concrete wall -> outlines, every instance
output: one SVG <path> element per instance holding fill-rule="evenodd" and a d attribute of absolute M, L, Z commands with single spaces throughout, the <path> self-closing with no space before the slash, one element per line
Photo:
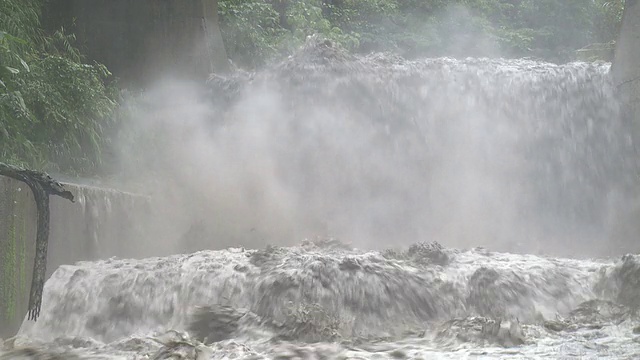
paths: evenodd
<path fill-rule="evenodd" d="M 625 107 L 625 113 L 629 120 L 634 122 L 636 130 L 636 139 L 640 139 L 640 1 L 636 0 L 626 0 L 623 21 L 620 34 L 617 42 L 612 69 L 616 85 L 617 85 L 620 97 Z"/>
<path fill-rule="evenodd" d="M 25 185 L 13 180 L 0 176 L 0 338 L 7 338 L 13 335 L 18 329 L 27 310 L 35 249 L 36 220 L 35 205 L 32 193 Z"/>
<path fill-rule="evenodd" d="M 626 0 L 621 30 L 618 38 L 613 62 L 612 71 L 618 94 L 623 106 L 622 111 L 625 121 L 629 122 L 634 130 L 632 135 L 637 144 L 640 139 L 640 0 Z M 625 248 L 629 248 L 629 244 L 637 244 L 640 232 L 640 206 L 636 206 L 619 214 L 614 220 L 608 241 L 616 246 L 623 243 Z M 640 198 L 640 190 L 636 194 L 636 205 Z M 631 251 L 637 250 L 637 246 L 631 247 Z"/>
<path fill-rule="evenodd" d="M 43 25 L 49 31 L 54 31 L 63 26 L 67 32 L 76 34 L 78 45 L 89 58 L 105 64 L 112 72 L 126 83 L 147 84 L 157 78 L 158 74 L 169 73 L 182 77 L 205 79 L 212 71 L 221 72 L 227 71 L 228 63 L 218 25 L 217 8 L 217 0 L 50 0 L 43 13 Z"/>
<path fill-rule="evenodd" d="M 148 199 L 137 195 L 104 189 L 66 184 L 65 187 L 73 193 L 76 198 L 75 204 L 58 197 L 51 197 L 51 214 L 50 235 L 47 260 L 47 277 L 62 264 L 72 264 L 78 261 L 116 256 L 125 257 L 139 257 L 153 255 L 153 250 L 147 248 L 138 240 L 143 234 L 144 221 L 140 214 L 150 214 Z M 17 332 L 26 314 L 35 252 L 36 208 L 32 193 L 26 185 L 18 181 L 0 176 L 0 338 L 8 338 Z"/>

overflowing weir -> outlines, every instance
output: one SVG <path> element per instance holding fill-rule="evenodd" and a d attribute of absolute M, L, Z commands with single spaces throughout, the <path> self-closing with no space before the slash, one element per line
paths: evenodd
<path fill-rule="evenodd" d="M 406 253 L 353 251 L 334 241 L 315 241 L 296 247 L 255 250 L 232 249 L 141 260 L 113 260 L 60 267 L 46 285 L 42 317 L 35 323 L 26 321 L 21 332 L 28 344 L 66 358 L 74 354 L 88 358 L 136 359 L 145 354 L 155 359 L 169 358 L 170 354 L 209 354 L 207 358 L 223 359 L 232 356 L 240 358 L 395 358 L 399 357 L 459 358 L 463 356 L 542 358 L 630 358 L 640 349 L 634 338 L 634 328 L 639 324 L 632 309 L 639 305 L 636 281 L 640 267 L 637 257 L 629 256 L 617 263 L 494 253 L 483 249 L 456 251 L 425 244 L 414 246 Z M 26 350 L 16 350 L 10 355 L 29 354 Z"/>
<path fill-rule="evenodd" d="M 409 244 L 418 240 L 436 239 L 455 246 L 484 245 L 507 250 L 572 254 L 589 249 L 614 254 L 632 249 L 619 239 L 615 244 L 602 241 L 615 226 L 611 221 L 634 209 L 634 182 L 638 172 L 636 151 L 630 125 L 620 120 L 618 107 L 610 81 L 608 64 L 577 63 L 557 65 L 524 60 L 481 59 L 429 59 L 410 62 L 386 53 L 353 58 L 324 43 L 311 43 L 307 48 L 274 68 L 255 74 L 240 75 L 232 80 L 214 78 L 214 89 L 224 89 L 215 98 L 236 94 L 225 131 L 217 140 L 231 145 L 215 150 L 234 160 L 242 161 L 240 146 L 248 144 L 259 154 L 267 153 L 278 185 L 292 195 L 295 221 L 305 223 L 305 217 L 325 219 L 323 231 L 362 245 L 385 246 L 391 242 Z M 255 132 L 267 134 L 266 140 Z"/>
<path fill-rule="evenodd" d="M 46 284 L 41 319 L 24 323 L 16 342 L 5 346 L 4 358 L 29 358 L 164 359 L 238 359 L 461 358 L 539 358 L 630 359 L 640 351 L 638 322 L 640 258 L 622 253 L 638 249 L 629 239 L 612 237 L 622 215 L 635 209 L 636 152 L 629 125 L 620 120 L 607 64 L 550 64 L 524 60 L 482 59 L 433 59 L 409 61 L 383 53 L 358 58 L 342 53 L 327 42 L 311 42 L 296 55 L 259 73 L 239 73 L 230 78 L 211 78 L 211 96 L 224 114 L 207 122 L 212 166 L 232 165 L 240 175 L 255 176 L 250 196 L 242 198 L 260 214 L 261 207 L 269 208 L 269 194 L 278 193 L 291 211 L 281 211 L 297 232 L 330 233 L 355 244 L 358 249 L 330 238 L 317 238 L 290 246 L 269 246 L 260 250 L 237 248 L 137 260 L 115 259 L 60 266 Z M 204 231 L 188 235 L 210 244 L 219 243 L 205 220 Z M 582 260 L 577 257 L 616 254 L 610 260 Z M 275 238 L 266 233 L 267 242 L 291 244 L 296 241 Z M 221 184 L 236 177 L 221 175 L 214 180 Z"/>
<path fill-rule="evenodd" d="M 141 214 L 149 204 L 145 197 L 125 192 L 85 185 L 68 184 L 64 186 L 75 195 L 75 204 L 55 196 L 51 200 L 51 218 L 46 277 L 49 277 L 61 264 L 72 264 L 77 261 L 120 256 L 149 256 L 148 251 L 141 251 L 141 246 L 132 240 L 140 237 L 144 222 L 140 216 L 134 220 L 129 214 Z M 0 312 L 0 337 L 7 337 L 17 331 L 27 310 L 35 253 L 36 219 L 36 205 L 31 191 L 25 184 L 9 178 L 0 177 L 0 304 L 4 304 Z"/>

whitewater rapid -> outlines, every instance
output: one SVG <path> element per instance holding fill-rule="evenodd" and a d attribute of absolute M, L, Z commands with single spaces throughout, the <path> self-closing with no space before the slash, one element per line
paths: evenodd
<path fill-rule="evenodd" d="M 640 258 L 630 255 L 616 261 L 578 260 L 491 252 L 481 248 L 466 250 L 445 249 L 436 244 L 417 244 L 404 251 L 362 251 L 333 240 L 321 239 L 293 247 L 270 247 L 261 250 L 231 249 L 138 260 L 114 259 L 61 266 L 46 283 L 41 318 L 36 322 L 25 322 L 13 346 L 24 349 L 4 354 L 4 358 L 18 358 L 20 351 L 28 358 L 38 358 L 34 349 L 67 358 L 72 355 L 82 359 L 161 359 L 178 358 L 221 359 L 226 358 L 249 359 L 356 359 L 418 358 L 435 359 L 487 358 L 534 359 L 632 359 L 640 355 L 640 339 L 633 331 L 640 323 L 632 309 L 638 305 Z"/>
<path fill-rule="evenodd" d="M 585 260 L 589 256 L 637 252 L 636 234 L 638 155 L 629 123 L 622 118 L 607 64 L 551 64 L 519 59 L 428 59 L 409 61 L 390 54 L 350 56 L 327 42 L 315 41 L 281 63 L 255 73 L 239 73 L 210 80 L 213 108 L 179 98 L 156 110 L 142 134 L 165 134 L 149 160 L 172 159 L 161 166 L 161 174 L 171 174 L 186 196 L 183 204 L 166 203 L 181 215 L 196 214 L 201 230 L 186 233 L 175 245 L 204 248 L 248 241 L 250 236 L 259 236 L 260 245 L 142 259 L 113 259 L 60 266 L 45 284 L 41 316 L 37 322 L 24 322 L 17 338 L 3 343 L 1 359 L 402 359 L 635 359 L 640 357 L 640 322 L 635 312 L 640 306 L 640 257 L 632 255 L 603 260 Z M 360 248 L 383 249 L 394 243 L 405 250 L 360 250 L 331 239 L 316 239 L 292 246 L 258 248 L 265 243 L 288 244 L 309 234 L 330 234 L 355 242 Z M 179 221 L 174 215 L 157 220 L 169 229 Z M 177 110 L 192 106 L 205 108 L 191 117 Z M 459 248 L 482 245 L 489 248 L 457 249 L 440 247 L 433 239 Z M 131 244 L 148 247 L 152 242 L 131 237 Z M 564 259 L 542 254 L 566 254 Z"/>
<path fill-rule="evenodd" d="M 632 236 L 613 236 L 619 221 L 637 208 L 637 177 L 640 167 L 631 124 L 622 117 L 607 63 L 571 63 L 559 65 L 523 59 L 438 58 L 407 60 L 389 53 L 360 56 L 348 55 L 328 42 L 312 42 L 286 60 L 254 73 L 240 73 L 210 81 L 214 99 L 226 98 L 225 123 L 213 131 L 214 147 L 199 171 L 220 157 L 213 175 L 224 179 L 217 169 L 231 163 L 262 171 L 242 173 L 233 185 L 257 178 L 270 185 L 259 188 L 264 194 L 287 200 L 277 203 L 292 224 L 303 229 L 297 239 L 313 234 L 328 234 L 366 246 L 381 248 L 391 239 L 407 246 L 418 239 L 445 239 L 450 246 L 486 246 L 498 250 L 537 253 L 548 248 L 566 257 L 622 254 L 639 250 Z M 248 198 L 252 211 L 260 212 L 262 203 Z M 262 217 L 275 216 L 268 209 Z M 247 193 L 254 190 L 249 183 Z"/>

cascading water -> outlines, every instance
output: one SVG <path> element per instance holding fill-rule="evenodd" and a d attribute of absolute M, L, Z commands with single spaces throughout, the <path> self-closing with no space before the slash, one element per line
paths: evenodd
<path fill-rule="evenodd" d="M 221 82 L 224 95 L 237 91 L 224 132 L 215 140 L 223 144 L 214 150 L 238 162 L 246 161 L 235 144 L 251 144 L 255 153 L 268 152 L 278 184 L 292 194 L 295 222 L 305 224 L 306 217 L 326 220 L 318 230 L 350 240 L 361 246 L 385 246 L 390 240 L 407 245 L 419 239 L 437 239 L 456 246 L 482 246 L 527 252 L 540 251 L 576 255 L 576 251 L 609 249 L 611 254 L 635 249 L 603 243 L 611 218 L 631 208 L 638 166 L 630 129 L 618 116 L 618 108 L 608 74 L 609 64 L 579 64 L 555 65 L 524 60 L 450 59 L 404 60 L 393 56 L 377 54 L 362 58 L 352 58 L 324 44 L 315 44 L 271 70 Z M 247 134 L 246 129 L 269 134 L 268 141 Z"/>
<path fill-rule="evenodd" d="M 144 220 L 138 216 L 135 220 L 131 217 L 131 213 L 140 214 L 147 210 L 148 203 L 144 196 L 110 189 L 75 183 L 66 183 L 65 187 L 73 193 L 76 199 L 75 203 L 68 203 L 54 199 L 52 203 L 52 219 L 48 257 L 48 272 L 51 273 L 61 264 L 73 263 L 77 261 L 94 259 L 100 255 L 106 257 L 127 255 L 133 257 L 137 257 L 144 253 L 142 247 L 133 240 L 140 236 Z"/>
<path fill-rule="evenodd" d="M 355 251 L 330 241 L 316 241 L 296 247 L 256 250 L 232 249 L 141 260 L 113 260 L 60 267 L 46 285 L 42 317 L 35 323 L 26 321 L 21 331 L 32 346 L 43 346 L 65 358 L 73 354 L 90 358 L 120 359 L 165 358 L 180 351 L 180 346 L 206 354 L 211 358 L 378 358 L 417 357 L 454 359 L 469 356 L 489 358 L 630 358 L 640 350 L 633 329 L 638 323 L 631 309 L 637 306 L 640 293 L 635 280 L 640 273 L 640 258 L 629 256 L 619 263 L 545 258 L 535 256 L 494 253 L 481 249 L 462 251 L 445 250 L 435 245 L 416 245 L 405 253 Z M 209 345 L 200 345 L 181 332 L 188 329 L 191 335 Z M 157 337 L 164 347 L 151 339 Z M 11 354 L 29 354 L 23 350 Z"/>
<path fill-rule="evenodd" d="M 217 170 L 231 167 L 241 175 L 254 175 L 268 185 L 234 185 L 239 191 L 254 190 L 243 199 L 256 208 L 269 203 L 268 193 L 287 194 L 281 200 L 296 211 L 282 211 L 288 221 L 310 232 L 325 231 L 353 241 L 361 248 L 388 248 L 415 242 L 408 250 L 358 250 L 334 240 L 305 241 L 302 245 L 251 250 L 239 248 L 139 260 L 106 260 L 59 267 L 46 284 L 41 319 L 24 323 L 13 350 L 6 349 L 5 358 L 188 359 L 238 359 L 419 358 L 439 359 L 494 358 L 632 359 L 640 350 L 635 310 L 640 306 L 640 258 L 628 254 L 620 260 L 583 260 L 492 252 L 477 245 L 511 251 L 580 254 L 620 252 L 605 241 L 611 215 L 634 204 L 633 181 L 638 171 L 629 126 L 620 119 L 606 64 L 553 65 L 525 60 L 447 59 L 408 61 L 387 54 L 351 58 L 323 42 L 313 42 L 282 64 L 261 72 L 211 81 L 214 97 L 225 111 L 224 120 L 207 124 L 212 146 L 207 158 Z M 211 180 L 219 186 L 238 178 L 226 173 Z M 430 241 L 475 249 L 451 250 Z M 248 170 L 235 167 L 256 165 L 255 157 L 263 167 Z M 189 164 L 205 174 L 205 164 Z"/>

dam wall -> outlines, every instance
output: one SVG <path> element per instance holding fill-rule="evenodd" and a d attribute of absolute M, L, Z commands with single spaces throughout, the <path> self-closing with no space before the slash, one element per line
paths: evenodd
<path fill-rule="evenodd" d="M 217 7 L 217 0 L 50 0 L 45 7 L 42 19 L 43 25 L 49 33 L 64 28 L 66 33 L 73 33 L 76 37 L 76 44 L 89 59 L 102 63 L 126 85 L 145 86 L 162 75 L 168 74 L 181 78 L 206 79 L 211 72 L 223 72 L 227 70 L 228 62 L 218 24 Z"/>
<path fill-rule="evenodd" d="M 141 235 L 143 224 L 141 214 L 149 214 L 149 198 L 134 194 L 96 187 L 64 184 L 75 196 L 75 203 L 55 196 L 50 197 L 51 218 L 49 243 L 47 258 L 47 278 L 62 264 L 72 264 L 83 260 L 104 259 L 115 256 L 122 257 L 148 256 L 154 253 L 135 240 Z M 24 183 L 0 175 L 0 305 L 0 338 L 7 338 L 13 336 L 19 328 L 27 311 L 35 251 L 36 223 L 36 207 L 32 192 Z"/>
<path fill-rule="evenodd" d="M 625 107 L 625 112 L 628 120 L 634 122 L 635 133 L 636 139 L 640 134 L 640 23 L 640 1 L 636 0 L 626 0 L 624 14 L 620 33 L 615 52 L 612 70 L 616 85 L 618 89 L 619 95 Z"/>

